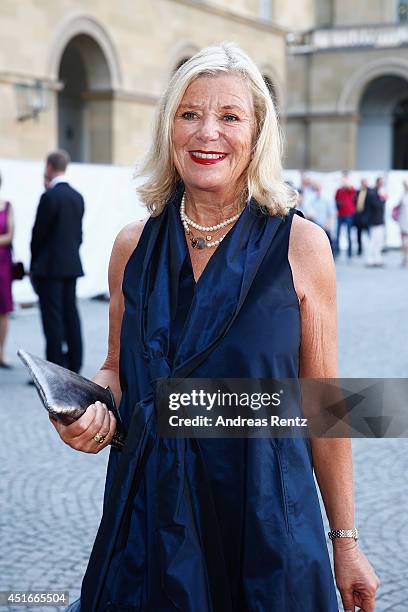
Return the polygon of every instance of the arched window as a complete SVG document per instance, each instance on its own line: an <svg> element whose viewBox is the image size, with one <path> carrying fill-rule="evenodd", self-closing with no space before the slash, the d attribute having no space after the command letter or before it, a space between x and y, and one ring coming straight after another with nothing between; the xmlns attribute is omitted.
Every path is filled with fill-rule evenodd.
<svg viewBox="0 0 408 612"><path fill-rule="evenodd" d="M408 22L408 1L406 0L397 0L397 21L400 22Z"/></svg>
<svg viewBox="0 0 408 612"><path fill-rule="evenodd" d="M272 21L272 0L259 0L259 10L260 18L265 21L269 21L268 22Z"/></svg>

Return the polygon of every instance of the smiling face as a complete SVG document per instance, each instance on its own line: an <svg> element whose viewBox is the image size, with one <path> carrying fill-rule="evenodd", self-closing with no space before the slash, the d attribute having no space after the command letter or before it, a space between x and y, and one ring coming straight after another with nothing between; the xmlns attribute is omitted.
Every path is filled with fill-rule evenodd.
<svg viewBox="0 0 408 612"><path fill-rule="evenodd" d="M211 77L200 77L191 83L185 93L175 116L173 132L173 153L175 166L187 189L191 191L205 191L217 193L219 197L226 197L239 189L250 161L255 129L255 121L252 95L246 82L239 76L227 74Z"/></svg>

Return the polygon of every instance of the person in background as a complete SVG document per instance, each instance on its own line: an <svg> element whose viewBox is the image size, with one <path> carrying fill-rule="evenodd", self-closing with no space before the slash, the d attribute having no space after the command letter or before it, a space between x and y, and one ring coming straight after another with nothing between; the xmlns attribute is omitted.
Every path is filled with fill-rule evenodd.
<svg viewBox="0 0 408 612"><path fill-rule="evenodd" d="M404 193L400 202L400 210L398 220L399 225L401 234L402 248L403 255L402 266L404 267L408 267L408 180L403 181Z"/></svg>
<svg viewBox="0 0 408 612"><path fill-rule="evenodd" d="M311 220L313 216L313 204L316 194L313 183L309 176L302 174L301 183L301 187L299 191L300 197L298 207L300 211L304 214L305 218Z"/></svg>
<svg viewBox="0 0 408 612"><path fill-rule="evenodd" d="M7 369L13 367L5 361L5 345L8 328L8 315L13 310L12 293L11 287L12 281L12 263L11 246L13 238L14 228L14 219L13 210L10 202L0 199L0 368ZM1 174L0 176L0 188L1 186Z"/></svg>
<svg viewBox="0 0 408 612"><path fill-rule="evenodd" d="M344 171L343 175L342 186L336 191L335 198L338 213L337 224L337 230L335 254L338 255L340 251L339 244L341 229L344 224L347 230L348 245L347 254L350 259L352 256L352 250L351 231L353 224L353 220L355 212L355 199L356 191L350 182L348 173Z"/></svg>
<svg viewBox="0 0 408 612"><path fill-rule="evenodd" d="M332 239L335 221L336 211L335 205L333 200L322 195L322 186L318 183L314 183L315 197L312 203L312 215L311 220L321 227L326 233L329 239L332 250L333 252L333 243Z"/></svg>
<svg viewBox="0 0 408 612"><path fill-rule="evenodd" d="M362 178L360 188L356 195L355 201L356 203L356 211L354 217L354 225L357 229L358 255L361 256L363 252L362 239L362 235L364 231L368 233L368 218L366 206L366 200L368 189L368 182L366 178Z"/></svg>
<svg viewBox="0 0 408 612"><path fill-rule="evenodd" d="M47 156L44 178L45 191L41 196L32 233L31 248L31 265L30 270L33 287L39 298L43 328L46 340L46 356L48 360L78 373L82 364L82 341L80 321L76 303L76 286L77 278L84 275L79 254L79 249L82 242L82 220L84 212L84 201L82 195L72 188L66 180L65 173L70 158L65 151L56 151ZM67 353L62 352L64 340L67 345Z"/></svg>
<svg viewBox="0 0 408 612"><path fill-rule="evenodd" d="M384 181L382 177L378 177L374 188L367 191L366 200L366 204L370 238L367 253L366 265L370 267L379 267L383 266L382 250L384 245L384 237L385 231L384 218L386 197L382 191L384 185Z"/></svg>

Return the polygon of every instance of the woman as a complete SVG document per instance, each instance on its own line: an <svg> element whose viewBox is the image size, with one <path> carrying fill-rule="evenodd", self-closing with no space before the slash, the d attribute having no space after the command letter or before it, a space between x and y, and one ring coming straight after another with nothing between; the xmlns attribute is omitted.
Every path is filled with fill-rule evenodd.
<svg viewBox="0 0 408 612"><path fill-rule="evenodd" d="M408 267L408 180L403 181L404 193L400 202L400 206L398 220L399 225L401 234L401 238L403 255L402 264L401 262L402 267Z"/></svg>
<svg viewBox="0 0 408 612"><path fill-rule="evenodd" d="M163 99L151 149L139 173L148 178L139 190L152 215L147 221L131 224L119 233L112 252L109 274L111 296L108 359L93 380L114 390L127 434L127 447L122 455L111 448L102 520L75 609L167 612L308 611L334 612L338 608L313 473L314 465L332 529L354 528L350 439L292 439L163 439L156 435L153 390L157 378L263 377L261 378L337 377L334 267L328 241L322 229L294 214L293 195L282 179L280 138L275 110L260 72L246 55L232 43L204 49L178 69ZM378 579L354 539L334 539L335 576L346 608L373 611ZM67 427L54 423L62 439L75 449L95 454L110 443L116 424L104 405L91 405L80 420Z"/></svg>
<svg viewBox="0 0 408 612"><path fill-rule="evenodd" d="M14 229L14 220L12 206L9 202L0 199L0 368L5 369L12 368L5 360L5 345L8 328L8 315L13 309L11 283L12 285L12 266L11 247ZM0 188L1 186L1 174L0 176Z"/></svg>

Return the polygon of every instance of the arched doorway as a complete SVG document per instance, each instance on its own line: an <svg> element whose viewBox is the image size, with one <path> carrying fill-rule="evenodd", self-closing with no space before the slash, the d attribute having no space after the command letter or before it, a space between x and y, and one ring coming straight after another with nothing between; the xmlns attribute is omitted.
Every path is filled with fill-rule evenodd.
<svg viewBox="0 0 408 612"><path fill-rule="evenodd" d="M396 170L408 170L408 97L402 101L395 107L393 115L393 136L394 140L393 155L393 168Z"/></svg>
<svg viewBox="0 0 408 612"><path fill-rule="evenodd" d="M264 74L263 77L268 89L276 110L276 112L279 112L278 98L277 95L276 88L271 78L268 76Z"/></svg>
<svg viewBox="0 0 408 612"><path fill-rule="evenodd" d="M61 57L58 78L64 85L58 96L58 145L70 153L72 161L94 163L110 163L112 159L112 90L111 77L108 64L101 48L91 36L85 34L81 34L72 38L67 44Z"/></svg>
<svg viewBox="0 0 408 612"><path fill-rule="evenodd" d="M408 80L399 76L385 75L377 78L370 82L365 89L360 101L359 112L357 155L357 167L361 170L373 170L408 169L408 151L407 141L408 129Z"/></svg>

